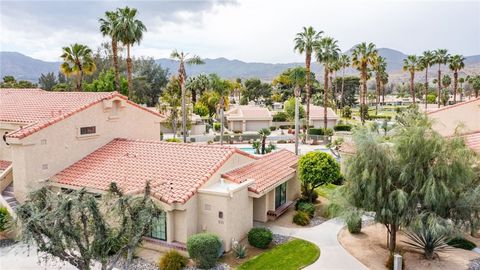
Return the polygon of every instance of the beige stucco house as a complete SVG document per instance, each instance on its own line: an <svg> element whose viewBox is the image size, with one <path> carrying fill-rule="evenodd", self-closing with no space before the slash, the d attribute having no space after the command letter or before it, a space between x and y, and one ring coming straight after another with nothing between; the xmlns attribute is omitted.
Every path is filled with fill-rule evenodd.
<svg viewBox="0 0 480 270"><path fill-rule="evenodd" d="M152 197L165 212L156 218L151 231L145 238L145 246L158 249L171 248L185 249L185 243L190 235L206 231L218 234L222 238L226 251L230 250L233 237L241 240L256 221L264 222L283 213L300 194L300 186L296 177L297 156L285 149L260 157L254 156L233 147L202 144L167 143L159 141L161 115L134 103L117 93L48 92L37 89L0 89L0 129L4 135L0 145L0 203L12 210L17 200L22 203L30 191L44 185L60 190L85 189L94 193L104 194L111 182L116 182L119 187L129 194L140 194L148 181L151 185Z"/></svg>
<svg viewBox="0 0 480 270"><path fill-rule="evenodd" d="M26 197L27 193L43 184L48 178L71 165L105 144L117 137L158 140L160 136L160 115L130 101L126 97L115 92L102 93L98 92L50 92L39 89L0 89L0 131L2 138L0 145L0 160L11 162L10 170L12 182L7 185L12 185L16 200L22 202Z"/></svg>
<svg viewBox="0 0 480 270"><path fill-rule="evenodd" d="M267 108L254 105L244 105L233 107L225 113L227 124L228 129L235 132L257 132L263 128L268 128L272 126L272 122L273 118L271 112Z"/></svg>
<svg viewBox="0 0 480 270"><path fill-rule="evenodd" d="M314 128L323 128L324 126L324 108L321 106L310 105L310 110L309 125L314 126ZM333 110L333 109L328 107L327 110L327 126L328 128L332 128L336 125L340 118L339 117Z"/></svg>

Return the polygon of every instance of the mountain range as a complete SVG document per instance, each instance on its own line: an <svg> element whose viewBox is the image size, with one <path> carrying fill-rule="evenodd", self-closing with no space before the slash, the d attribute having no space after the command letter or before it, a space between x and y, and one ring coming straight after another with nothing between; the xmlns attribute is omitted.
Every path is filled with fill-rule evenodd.
<svg viewBox="0 0 480 270"><path fill-rule="evenodd" d="M249 62L245 62L238 60L231 60L224 58L217 58L213 59L204 59L205 64L196 66L187 66L187 72L189 76L193 76L203 73L216 73L220 76L228 79L257 77L266 81L270 81L276 76L288 68L299 66L303 66L304 62L280 63L275 64L269 63ZM57 73L59 70L60 62L52 62L36 59L17 52L5 52L0 52L0 78L6 75L12 75L18 80L26 80L36 82L42 73L52 72ZM391 74L391 81L401 80L409 76L401 71L403 58L406 58L406 54L396 50L388 48L379 48L378 50L380 55L386 58L388 72ZM466 57L465 62L466 66L465 71L467 73L480 71L480 54ZM165 58L160 58L155 61L163 67L169 69L171 73L175 73L178 68L178 62ZM312 71L319 76L322 71L322 67L317 63L312 63ZM356 70L351 68L347 70L347 74L357 74ZM345 53L351 54L351 49ZM432 68L432 75L434 75L434 68Z"/></svg>

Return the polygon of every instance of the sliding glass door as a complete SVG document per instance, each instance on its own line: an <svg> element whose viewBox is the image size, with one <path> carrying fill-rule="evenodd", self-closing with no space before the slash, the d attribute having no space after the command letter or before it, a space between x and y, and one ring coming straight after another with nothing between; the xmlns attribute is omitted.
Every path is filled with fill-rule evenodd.
<svg viewBox="0 0 480 270"><path fill-rule="evenodd" d="M275 209L276 209L285 203L286 203L286 197L287 199L286 192L287 184L286 182L275 188Z"/></svg>

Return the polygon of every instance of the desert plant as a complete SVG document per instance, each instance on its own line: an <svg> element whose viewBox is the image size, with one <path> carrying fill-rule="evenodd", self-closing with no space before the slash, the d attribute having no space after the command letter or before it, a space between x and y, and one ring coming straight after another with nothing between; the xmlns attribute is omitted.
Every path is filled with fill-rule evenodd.
<svg viewBox="0 0 480 270"><path fill-rule="evenodd" d="M246 246L242 244L235 240L232 246L233 251L235 252L236 258L241 259L245 258L247 254Z"/></svg>
<svg viewBox="0 0 480 270"><path fill-rule="evenodd" d="M298 211L293 217L293 223L294 223L301 226L305 226L309 224L310 223L310 219L309 214L306 213L302 211Z"/></svg>
<svg viewBox="0 0 480 270"><path fill-rule="evenodd" d="M448 251L450 248L446 243L447 239L444 233L437 233L429 229L423 227L418 229L404 232L409 240L403 242L412 248L417 250L422 251L426 259L434 259L435 257L439 257L440 252Z"/></svg>
<svg viewBox="0 0 480 270"><path fill-rule="evenodd" d="M188 258L187 258L179 253L178 251L174 250L170 250L161 257L159 263L159 269L164 270L180 270L184 268L188 263Z"/></svg>
<svg viewBox="0 0 480 270"><path fill-rule="evenodd" d="M466 239L460 237L456 237L451 239L447 242L448 245L453 247L467 250L471 250L477 247L476 244Z"/></svg>
<svg viewBox="0 0 480 270"><path fill-rule="evenodd" d="M213 125L215 131L220 131L221 125L221 123L215 122Z"/></svg>
<svg viewBox="0 0 480 270"><path fill-rule="evenodd" d="M222 245L220 238L216 235L211 233L200 233L191 236L187 241L187 250L190 256L196 263L198 267L204 269L208 269L214 267L217 261Z"/></svg>
<svg viewBox="0 0 480 270"><path fill-rule="evenodd" d="M5 231L8 227L8 224L10 220L10 215L6 207L0 207L0 232L1 232Z"/></svg>
<svg viewBox="0 0 480 270"><path fill-rule="evenodd" d="M315 213L315 205L313 203L305 202L301 202L298 206L298 211L302 212L307 213L310 218L313 218Z"/></svg>
<svg viewBox="0 0 480 270"><path fill-rule="evenodd" d="M255 247L263 249L266 249L269 245L273 239L273 235L271 231L269 229L265 228L253 228L249 231L248 236L248 240L249 244Z"/></svg>
<svg viewBox="0 0 480 270"><path fill-rule="evenodd" d="M352 211L346 216L345 220L347 224L348 231L352 234L357 234L361 232L362 226L362 217L360 212L358 211Z"/></svg>

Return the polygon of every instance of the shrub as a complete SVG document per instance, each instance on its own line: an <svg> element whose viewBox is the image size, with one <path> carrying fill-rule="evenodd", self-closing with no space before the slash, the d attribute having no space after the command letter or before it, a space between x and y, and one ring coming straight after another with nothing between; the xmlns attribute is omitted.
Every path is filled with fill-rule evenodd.
<svg viewBox="0 0 480 270"><path fill-rule="evenodd" d="M347 216L346 220L348 231L352 234L356 234L361 232L362 226L362 219L361 215L357 212L354 212Z"/></svg>
<svg viewBox="0 0 480 270"><path fill-rule="evenodd" d="M187 241L187 250L190 256L196 263L199 268L208 269L214 267L217 261L222 245L222 243L220 239L217 235L209 233L199 233L191 236Z"/></svg>
<svg viewBox="0 0 480 270"><path fill-rule="evenodd" d="M215 131L220 131L221 127L221 123L215 122L213 125Z"/></svg>
<svg viewBox="0 0 480 270"><path fill-rule="evenodd" d="M285 140L279 140L278 139L277 144L284 144L288 142Z"/></svg>
<svg viewBox="0 0 480 270"><path fill-rule="evenodd" d="M460 237L456 237L449 240L447 243L449 246L453 246L453 247L467 250L471 250L477 247L476 244L466 239Z"/></svg>
<svg viewBox="0 0 480 270"><path fill-rule="evenodd" d="M308 214L310 218L313 218L315 213L315 205L313 203L305 202L300 202L298 206L298 211L303 212Z"/></svg>
<svg viewBox="0 0 480 270"><path fill-rule="evenodd" d="M170 250L161 257L159 263L159 269L164 270L180 270L187 266L188 262L188 260L185 256L181 255L178 251L174 250Z"/></svg>
<svg viewBox="0 0 480 270"><path fill-rule="evenodd" d="M272 131L274 131L278 128L275 126L271 126L270 129Z"/></svg>
<svg viewBox="0 0 480 270"><path fill-rule="evenodd" d="M309 191L304 189L304 186L302 186L301 189L301 197L296 203L295 209L298 210L298 207L300 203L304 202L315 203L317 200L319 195L317 191L315 190L314 189L310 195ZM311 194L311 198L310 200L310 196Z"/></svg>
<svg viewBox="0 0 480 270"><path fill-rule="evenodd" d="M311 136L312 135L324 135L324 130L321 128L313 128L309 130Z"/></svg>
<svg viewBox="0 0 480 270"><path fill-rule="evenodd" d="M350 119L352 117L352 113L351 108L350 106L345 106L342 110L342 116L345 118Z"/></svg>
<svg viewBox="0 0 480 270"><path fill-rule="evenodd" d="M198 115L202 117L205 117L209 115L209 110L207 106L200 102L196 102L194 107L193 112Z"/></svg>
<svg viewBox="0 0 480 270"><path fill-rule="evenodd" d="M286 113L284 112L279 112L274 115L273 116L273 122L283 122L287 121L288 117Z"/></svg>
<svg viewBox="0 0 480 270"><path fill-rule="evenodd" d="M436 103L437 95L435 94L428 94L427 97L427 102L428 104L432 104Z"/></svg>
<svg viewBox="0 0 480 270"><path fill-rule="evenodd" d="M265 228L253 228L249 231L248 236L248 240L249 244L253 246L258 248L265 249L268 247L271 242L273 238L273 234L272 233L269 229Z"/></svg>
<svg viewBox="0 0 480 270"><path fill-rule="evenodd" d="M309 224L310 222L310 218L308 214L304 212L300 211L298 211L293 217L293 222L298 225L303 226L305 226Z"/></svg>
<svg viewBox="0 0 480 270"><path fill-rule="evenodd" d="M174 142L179 143L182 141L178 138L169 138L164 141L169 142Z"/></svg>
<svg viewBox="0 0 480 270"><path fill-rule="evenodd" d="M351 131L352 127L351 125L345 124L339 124L335 126L334 125L334 130L337 131Z"/></svg>
<svg viewBox="0 0 480 270"><path fill-rule="evenodd" d="M289 129L294 127L291 125L280 125L279 128L282 129Z"/></svg>
<svg viewBox="0 0 480 270"><path fill-rule="evenodd" d="M375 119L380 119L391 120L391 116L383 115L370 115L368 119L372 120Z"/></svg>
<svg viewBox="0 0 480 270"><path fill-rule="evenodd" d="M6 207L0 207L0 232L1 232L7 229L8 223L10 219L10 215Z"/></svg>

